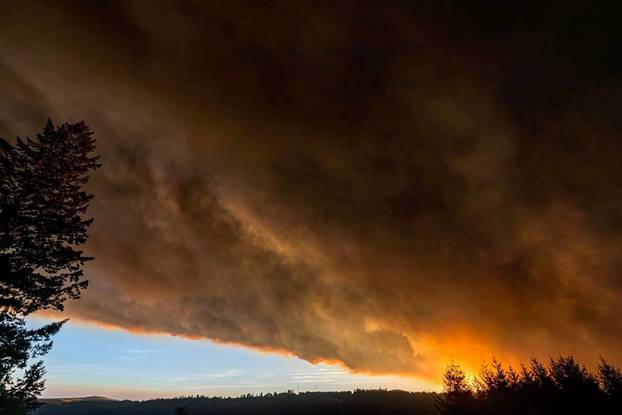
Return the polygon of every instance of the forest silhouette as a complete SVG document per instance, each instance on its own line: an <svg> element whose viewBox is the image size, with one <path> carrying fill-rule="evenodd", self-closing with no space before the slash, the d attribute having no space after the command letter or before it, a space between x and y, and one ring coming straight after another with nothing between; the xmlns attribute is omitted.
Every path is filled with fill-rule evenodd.
<svg viewBox="0 0 622 415"><path fill-rule="evenodd" d="M622 413L622 371L602 359L595 373L589 371L571 356L561 356L551 359L547 365L536 359L531 360L530 365L521 365L518 370L511 367L505 368L502 363L494 359L491 364L484 365L478 376L470 380L458 365L452 364L448 367L443 377L444 393L439 396L436 405L437 413L442 415L465 414L615 414Z"/></svg>

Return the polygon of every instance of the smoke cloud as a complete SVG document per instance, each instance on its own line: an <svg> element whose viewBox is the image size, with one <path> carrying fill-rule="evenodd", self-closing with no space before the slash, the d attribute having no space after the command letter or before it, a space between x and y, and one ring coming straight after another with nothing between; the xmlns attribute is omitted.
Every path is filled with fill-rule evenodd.
<svg viewBox="0 0 622 415"><path fill-rule="evenodd" d="M614 45L620 34L615 12L602 6L538 5L516 9L476 2L467 8L435 2L257 2L112 2L95 3L51 2L6 3L0 16L0 133L6 138L35 134L48 116L59 122L85 120L95 131L104 166L92 179L94 225L87 252L97 258L88 268L90 287L81 300L68 304L69 316L140 331L167 333L290 353L310 361L334 361L360 372L435 376L450 358L475 367L493 354L508 360L571 353L590 361L602 355L622 363L622 187L620 95L622 62Z"/></svg>

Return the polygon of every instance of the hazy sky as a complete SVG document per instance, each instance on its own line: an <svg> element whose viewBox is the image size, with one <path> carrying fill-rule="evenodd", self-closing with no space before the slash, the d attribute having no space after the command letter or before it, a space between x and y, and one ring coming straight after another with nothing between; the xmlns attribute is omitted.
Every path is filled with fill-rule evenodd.
<svg viewBox="0 0 622 415"><path fill-rule="evenodd" d="M320 370L300 362L336 362L354 372L434 380L450 359L474 368L493 355L511 361L568 352L591 363L601 355L622 364L622 210L621 69L619 11L602 3L574 5L569 2L504 2L318 1L200 1L4 2L0 14L0 136L33 135L50 116L57 122L85 120L95 130L103 165L89 185L96 196L89 213L95 218L87 251L97 259L86 268L90 286L83 298L68 305L67 314L77 320L120 327L135 333L156 333L217 341L296 355L301 361L272 357L278 370ZM194 354L229 353L203 342L171 341L167 356L174 360L177 348L191 347ZM91 338L88 329L72 328L61 336L77 346ZM154 339L96 331L104 343L116 335L131 343ZM105 364L97 341L91 351L95 364ZM68 357L55 349L53 357L62 361Z"/></svg>

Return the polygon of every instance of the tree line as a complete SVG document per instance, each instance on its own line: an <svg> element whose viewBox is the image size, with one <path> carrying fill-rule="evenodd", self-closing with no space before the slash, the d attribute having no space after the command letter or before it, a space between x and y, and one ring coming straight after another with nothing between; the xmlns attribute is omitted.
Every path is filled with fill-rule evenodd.
<svg viewBox="0 0 622 415"><path fill-rule="evenodd" d="M36 410L33 415L317 415L321 414L344 415L384 414L399 415L433 415L436 393L375 390L357 390L340 392L304 392L298 393L288 392L257 395L245 395L237 398L196 396L167 399L158 399L143 401L101 401L46 405Z"/></svg>
<svg viewBox="0 0 622 415"><path fill-rule="evenodd" d="M502 363L495 359L489 364L484 365L478 375L474 379L469 379L459 365L451 364L445 372L443 377L444 391L437 400L436 408L439 415L504 414L622 414L622 372L616 367L602 359L594 372L588 370L571 356L559 356L544 363L535 358L527 365L522 365L516 370L510 366L506 368Z"/></svg>

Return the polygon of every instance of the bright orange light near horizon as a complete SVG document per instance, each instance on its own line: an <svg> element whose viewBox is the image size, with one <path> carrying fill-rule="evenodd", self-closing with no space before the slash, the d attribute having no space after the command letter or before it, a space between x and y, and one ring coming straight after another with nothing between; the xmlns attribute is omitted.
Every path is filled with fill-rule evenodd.
<svg viewBox="0 0 622 415"><path fill-rule="evenodd" d="M448 328L439 333L418 335L415 346L416 350L424 356L429 363L426 367L424 377L429 380L439 382L446 367L452 363L460 366L471 379L477 377L483 365L489 363L493 359L497 359L507 366L519 367L520 359L516 356L495 353L499 348L489 339L476 333L464 326L457 326L453 328Z"/></svg>

